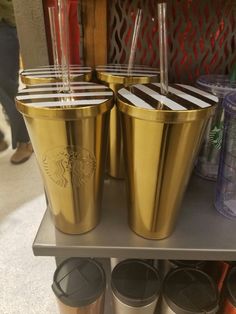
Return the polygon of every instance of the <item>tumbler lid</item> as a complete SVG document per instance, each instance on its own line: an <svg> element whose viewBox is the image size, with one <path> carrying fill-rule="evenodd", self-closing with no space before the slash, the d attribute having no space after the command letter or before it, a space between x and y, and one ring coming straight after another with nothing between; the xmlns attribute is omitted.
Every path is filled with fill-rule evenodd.
<svg viewBox="0 0 236 314"><path fill-rule="evenodd" d="M111 109L113 105L113 91L106 86L88 82L70 82L71 92L67 93L63 93L63 84L59 82L60 83L51 83L32 85L19 91L16 97L16 102L18 110L25 115L32 117L48 119L53 119L53 118L66 120L90 117L99 114L101 114Z"/></svg>
<svg viewBox="0 0 236 314"><path fill-rule="evenodd" d="M127 64L108 64L106 65L100 65L96 66L95 71L96 69L96 74L99 80L109 83L117 84L130 85L137 83L148 83L152 81L159 81L160 73L159 69L151 67L140 65L134 65L129 69Z"/></svg>
<svg viewBox="0 0 236 314"><path fill-rule="evenodd" d="M236 91L234 92L232 92L225 96L223 104L225 111L226 111L230 114L234 116L235 114L236 116Z"/></svg>
<svg viewBox="0 0 236 314"><path fill-rule="evenodd" d="M72 307L80 307L88 305L94 302L104 291L106 283L105 274L103 269L95 260L86 258L70 258L61 263L56 270L54 274L53 283L52 288L55 294L60 301L65 304Z"/></svg>
<svg viewBox="0 0 236 314"><path fill-rule="evenodd" d="M206 110L211 112L218 102L218 97L192 86L180 84L169 84L168 89L168 95L162 95L161 92L160 83L150 83L148 84L136 84L127 88L123 88L118 91L118 106L121 111L131 116L145 120L163 121L163 117L166 122L171 122L176 123L184 121L189 121L205 118L206 116Z"/></svg>
<svg viewBox="0 0 236 314"><path fill-rule="evenodd" d="M205 263L205 261L188 260L170 260L170 262L179 267L186 267L197 268L202 267Z"/></svg>
<svg viewBox="0 0 236 314"><path fill-rule="evenodd" d="M158 272L154 267L147 263L140 260L135 260L131 259L129 260L125 260L116 265L112 272L111 279L111 284L112 290L115 296L122 302L130 306L137 307L141 307L149 304L153 302L159 296L161 284L160 279Z"/></svg>
<svg viewBox="0 0 236 314"><path fill-rule="evenodd" d="M20 72L20 76L23 83L27 85L30 85L51 82L61 82L62 80L62 69L61 65L57 66L53 65L49 65L45 66L41 66L36 68L28 69L24 69L24 70ZM90 80L92 75L92 68L90 67L81 66L77 65L70 65L70 77L71 81L77 81Z"/></svg>
<svg viewBox="0 0 236 314"><path fill-rule="evenodd" d="M214 74L210 74L208 75L203 75L198 78L196 82L198 86L204 89L205 90L210 92L218 97L223 98L227 93L231 92L236 89L236 81L230 79L228 75Z"/></svg>
<svg viewBox="0 0 236 314"><path fill-rule="evenodd" d="M218 293L217 288L212 279L205 273L199 270L191 268L177 268L168 274L164 281L163 295L169 307L177 314L215 314L218 309Z"/></svg>
<svg viewBox="0 0 236 314"><path fill-rule="evenodd" d="M228 295L230 302L234 305L232 306L236 307L236 267L233 267L230 271L227 277L226 285L228 293Z"/></svg>

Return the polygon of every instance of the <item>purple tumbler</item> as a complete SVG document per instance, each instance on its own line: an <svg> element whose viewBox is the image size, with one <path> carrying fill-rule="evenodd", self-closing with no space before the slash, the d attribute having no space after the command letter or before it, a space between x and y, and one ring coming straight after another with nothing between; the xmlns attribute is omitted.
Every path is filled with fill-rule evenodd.
<svg viewBox="0 0 236 314"><path fill-rule="evenodd" d="M196 82L197 86L203 90L212 93L214 97L218 97L219 101L214 114L210 118L205 134L203 143L200 151L195 169L196 173L202 177L209 180L215 181L217 180L219 163L222 141L222 136L224 116L224 112L222 103L226 95L231 92L236 91L236 81L230 79L227 75L211 74L209 75L203 75L198 78Z"/></svg>
<svg viewBox="0 0 236 314"><path fill-rule="evenodd" d="M218 175L216 187L215 207L220 213L229 218L236 218L236 92L232 92L225 97L223 104L225 112L224 124L222 146L220 158L219 170Z"/></svg>

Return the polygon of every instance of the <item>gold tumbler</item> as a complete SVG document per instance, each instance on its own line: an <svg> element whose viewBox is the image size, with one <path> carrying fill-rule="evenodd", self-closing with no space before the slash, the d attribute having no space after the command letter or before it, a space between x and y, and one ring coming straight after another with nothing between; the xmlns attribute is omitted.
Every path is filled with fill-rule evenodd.
<svg viewBox="0 0 236 314"><path fill-rule="evenodd" d="M119 64L110 64L102 66L96 66L96 75L98 79L103 83L110 87L114 92L115 101L115 105L111 111L110 118L109 140L108 151L108 163L107 170L109 175L115 178L120 179L124 178L125 174L124 169L123 146L122 131L119 112L117 109L116 103L117 93L119 89L125 86L126 87L133 84L139 83L143 83L155 82L159 81L159 71L158 69L142 66L134 66L128 72L128 66Z"/></svg>
<svg viewBox="0 0 236 314"><path fill-rule="evenodd" d="M48 200L50 210L56 227L63 232L71 234L81 234L93 229L99 221L102 196L108 134L109 114L113 104L113 93L108 87L91 83L79 82L73 86L74 90L67 94L60 92L62 87L49 84L24 89L17 94L16 101L18 109L23 115L41 172Z"/></svg>
<svg viewBox="0 0 236 314"><path fill-rule="evenodd" d="M48 65L46 66L42 66L35 69L26 69L20 72L20 76L22 83L29 87L33 85L38 85L39 87L43 84L51 83L52 87L62 82L62 68L60 64L59 66L53 65ZM83 66L75 65L70 65L70 85L77 84L78 80L79 82L86 81L90 81L92 76L92 68ZM46 191L45 192L46 201L48 202L47 198ZM63 87L63 85L58 85L59 86Z"/></svg>
<svg viewBox="0 0 236 314"><path fill-rule="evenodd" d="M32 85L39 84L52 83L61 82L62 80L62 70L61 66L49 65L47 66L42 66L37 68L31 69L26 69L22 71L21 70L20 77L22 82L26 85ZM90 81L92 77L92 68L90 67L81 66L77 65L70 65L70 79L73 83L73 81L79 82L77 81Z"/></svg>
<svg viewBox="0 0 236 314"><path fill-rule="evenodd" d="M118 107L121 112L124 140L124 149L127 178L128 204L128 218L131 229L139 235L149 239L160 239L168 237L174 228L180 205L195 161L208 119L215 107L215 103L198 89L184 85L175 85L169 86L169 95L165 97L160 94L160 84L155 83L146 85L136 84L129 88L118 90Z"/></svg>

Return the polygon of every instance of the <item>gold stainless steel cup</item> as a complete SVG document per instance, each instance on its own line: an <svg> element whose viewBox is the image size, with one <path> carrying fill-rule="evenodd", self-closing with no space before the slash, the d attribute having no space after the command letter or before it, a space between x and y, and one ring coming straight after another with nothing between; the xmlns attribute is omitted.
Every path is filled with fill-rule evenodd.
<svg viewBox="0 0 236 314"><path fill-rule="evenodd" d="M62 73L61 66L47 65L49 66L43 66L33 69L26 69L22 71L21 70L20 77L21 81L26 85L30 85L50 83L62 82ZM74 82L83 81L90 81L92 77L92 69L91 67L87 67L76 65L70 65L70 80Z"/></svg>
<svg viewBox="0 0 236 314"><path fill-rule="evenodd" d="M160 95L160 87L158 94L156 84L148 84L148 92L146 96L144 91L147 87L139 85L139 88L132 87L129 89L123 89L118 92L118 107L121 112L121 116L124 136L124 149L127 178L128 206L128 218L129 224L132 230L145 238L154 239L160 239L168 237L174 228L179 209L194 163L208 118L213 110L214 106L209 106L205 108L198 108L187 110L183 106L183 110L171 110L166 105L160 110L155 109L158 102L152 97L161 98L165 102L165 97ZM181 96L175 95L175 98L177 98L181 104ZM182 104L187 102L182 98ZM129 97L130 101L124 97ZM180 91L179 95L184 93ZM147 108L142 107L144 104Z"/></svg>
<svg viewBox="0 0 236 314"><path fill-rule="evenodd" d="M109 114L113 104L113 92L105 86L81 82L76 86L83 88L78 91L74 85L75 90L68 94L59 93L62 88L53 86L50 91L50 83L44 86L25 89L19 92L16 99L18 109L23 115L41 172L48 200L50 210L56 227L63 232L71 234L78 234L86 232L95 227L99 221L102 196L108 134Z"/></svg>
<svg viewBox="0 0 236 314"><path fill-rule="evenodd" d="M119 64L109 64L111 65L97 66L96 69L96 75L99 80L113 90L114 92L115 105L111 111L110 118L109 136L108 155L108 163L107 170L109 175L115 178L120 179L124 178L125 174L124 169L123 144L121 123L120 120L120 115L116 105L117 91L124 86L127 86L138 83L142 84L152 82L157 82L159 79L159 69L151 68L143 66L133 66L128 74L128 66Z"/></svg>
<svg viewBox="0 0 236 314"><path fill-rule="evenodd" d="M20 78L23 84L27 87L34 85L42 86L40 85L50 83L54 85L62 82L62 72L61 65L58 66L54 65L48 65L46 66L42 66L35 69L26 69L20 72ZM90 81L92 77L92 67L87 67L76 65L70 65L70 81L71 79L70 85L76 84L76 82L86 81ZM45 191L46 202L47 200L47 196Z"/></svg>

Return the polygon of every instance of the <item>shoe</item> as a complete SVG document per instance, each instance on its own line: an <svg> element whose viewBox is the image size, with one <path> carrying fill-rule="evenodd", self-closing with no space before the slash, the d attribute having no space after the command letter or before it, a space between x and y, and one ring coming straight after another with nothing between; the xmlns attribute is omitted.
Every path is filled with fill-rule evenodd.
<svg viewBox="0 0 236 314"><path fill-rule="evenodd" d="M8 147L8 143L3 139L1 140L0 141L0 152L1 152L7 149Z"/></svg>
<svg viewBox="0 0 236 314"><path fill-rule="evenodd" d="M10 160L11 163L16 165L19 164L26 162L31 156L33 152L32 144L30 143L18 143L18 144L17 148L15 152L12 156Z"/></svg>

